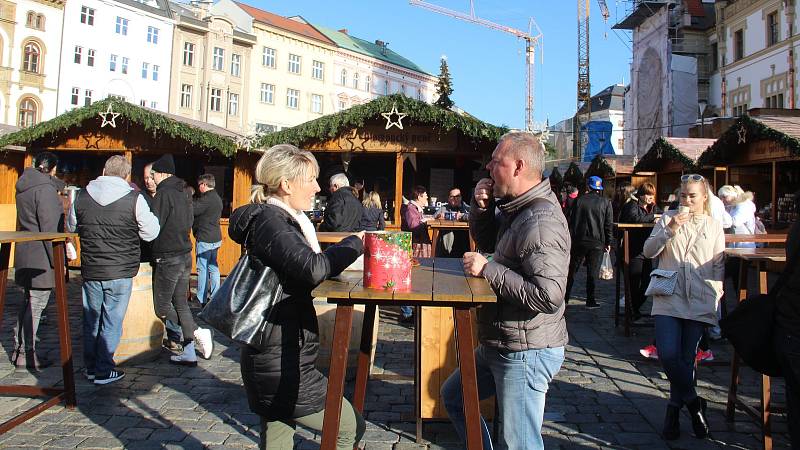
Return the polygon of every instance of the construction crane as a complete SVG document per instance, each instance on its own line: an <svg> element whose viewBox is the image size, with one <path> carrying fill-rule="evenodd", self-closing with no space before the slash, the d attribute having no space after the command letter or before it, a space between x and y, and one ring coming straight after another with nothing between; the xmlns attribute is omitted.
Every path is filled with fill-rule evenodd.
<svg viewBox="0 0 800 450"><path fill-rule="evenodd" d="M590 36L589 34L590 0L577 0L578 46L578 67L577 90L577 104L576 119L574 123L573 157L577 158L581 158L582 154L581 135L581 123L588 123L591 119L591 94L590 71L589 48ZM606 22L610 14L605 0L597 0L604 20ZM585 116L585 121L580 118ZM584 111L581 115L582 107Z"/></svg>
<svg viewBox="0 0 800 450"><path fill-rule="evenodd" d="M535 48L538 44L541 48L543 35L533 18L529 18L529 31L525 32L511 27L499 24L477 17L474 10L474 0L470 0L470 13L468 14L452 10L420 0L409 0L410 5L421 7L437 13L452 17L499 31L511 34L525 41L526 69L526 114L525 123L526 131L534 131L534 76ZM531 30L535 27L537 35L532 35Z"/></svg>

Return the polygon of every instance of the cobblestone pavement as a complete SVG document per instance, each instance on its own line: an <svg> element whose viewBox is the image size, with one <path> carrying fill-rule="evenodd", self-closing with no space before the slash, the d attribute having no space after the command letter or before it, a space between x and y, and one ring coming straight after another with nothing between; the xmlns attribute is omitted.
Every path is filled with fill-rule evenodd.
<svg viewBox="0 0 800 450"><path fill-rule="evenodd" d="M127 375L122 381L98 388L86 381L81 372L80 317L80 283L71 281L68 286L78 397L78 408L54 407L0 437L0 448L175 448L251 448L257 446L258 418L249 411L240 379L238 349L223 337L217 337L213 358L194 368L182 368L167 364L168 352L152 363L123 367ZM570 340L566 360L548 393L544 431L547 449L569 448L694 449L719 448L754 449L760 447L760 431L756 422L740 411L732 424L725 421L724 410L729 374L729 365L702 365L698 373L698 389L709 401L709 418L713 439L701 441L691 437L689 418L685 413L681 416L682 438L666 444L658 435L665 409L668 384L659 363L642 359L637 350L652 338L652 328L635 328L633 337L626 338L612 322L613 282L600 282L598 297L603 307L589 311L582 304L584 282L581 274L575 284L575 295L567 309ZM398 311L390 307L381 311L380 337L366 404L368 428L364 438L365 449L455 449L461 447L449 422L426 422L423 444L414 443L412 361L413 330L397 323ZM14 319L22 294L11 282L0 337L0 384L61 384L60 368L49 368L38 374L13 369L8 362ZM40 350L53 361L58 358L55 306L50 302L47 321L42 325ZM6 420L42 400L2 396L0 400L0 420ZM750 370L744 368L740 396L757 407L760 396L760 379ZM296 449L319 448L319 436L307 430L297 430ZM784 416L774 418L775 448L788 448ZM718 361L730 361L729 345L717 342L712 347ZM784 401L783 383L773 380L773 397L778 404ZM348 383L348 397L353 383Z"/></svg>

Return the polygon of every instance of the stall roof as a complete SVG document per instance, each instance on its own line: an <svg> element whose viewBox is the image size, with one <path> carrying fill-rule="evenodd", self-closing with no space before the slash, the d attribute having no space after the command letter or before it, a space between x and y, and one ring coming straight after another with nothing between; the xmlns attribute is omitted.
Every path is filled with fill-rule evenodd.
<svg viewBox="0 0 800 450"><path fill-rule="evenodd" d="M596 175L605 178L611 178L620 175L630 175L633 171L633 155L596 155L586 172L586 176Z"/></svg>
<svg viewBox="0 0 800 450"><path fill-rule="evenodd" d="M161 134L186 142L188 146L211 151L217 151L227 156L233 155L237 149L236 141L240 135L223 128L203 122L138 106L118 99L103 99L88 106L71 110L52 119L21 130L0 136L0 148L10 145L18 145L27 146L39 140L51 141L71 128L82 126L94 126L99 129L102 122L101 113L105 113L110 104L114 112L119 113L117 124L128 122L141 127L154 135Z"/></svg>
<svg viewBox="0 0 800 450"><path fill-rule="evenodd" d="M331 139L348 130L363 126L369 121L383 121L381 114L391 111L395 107L405 115L405 123L420 123L437 127L446 132L456 130L465 137L475 142L486 141L497 141L509 129L504 126L495 126L468 115L464 115L399 94L379 97L367 103L352 106L348 109L332 114L277 132L266 135L254 143L253 148L267 148L277 144L287 143L303 147L311 142Z"/></svg>
<svg viewBox="0 0 800 450"><path fill-rule="evenodd" d="M634 167L634 172L645 171L658 171L665 160L670 161L675 161L683 164L685 168L690 169L697 167L700 155L713 144L715 143L715 139L695 138L687 138L661 137L656 140L647 152Z"/></svg>
<svg viewBox="0 0 800 450"><path fill-rule="evenodd" d="M794 156L800 156L800 111L796 110L779 111L759 110L750 110L750 114L760 114L756 117L745 115L741 116L708 150L701 155L699 163L705 165L725 164L731 161L733 156L743 151L751 142L763 140L775 141L781 144Z"/></svg>

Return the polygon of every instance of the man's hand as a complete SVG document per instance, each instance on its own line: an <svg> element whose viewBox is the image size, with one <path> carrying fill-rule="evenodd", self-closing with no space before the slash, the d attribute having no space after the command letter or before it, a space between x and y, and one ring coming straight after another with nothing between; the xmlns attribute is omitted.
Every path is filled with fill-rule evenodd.
<svg viewBox="0 0 800 450"><path fill-rule="evenodd" d="M612 251L611 250L611 245L606 245L605 247L605 251L608 252Z"/></svg>
<svg viewBox="0 0 800 450"><path fill-rule="evenodd" d="M464 255L462 260L465 274L476 277L482 276L484 268L488 261L482 254L475 252L466 252Z"/></svg>
<svg viewBox="0 0 800 450"><path fill-rule="evenodd" d="M486 209L492 197L493 180L489 178L483 178L476 185L474 193L474 197L478 206L483 209Z"/></svg>

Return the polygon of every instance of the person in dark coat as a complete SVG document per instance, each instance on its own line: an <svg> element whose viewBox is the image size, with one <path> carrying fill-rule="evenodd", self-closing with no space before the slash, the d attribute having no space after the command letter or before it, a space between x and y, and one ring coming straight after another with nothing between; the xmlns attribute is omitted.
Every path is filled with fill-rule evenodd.
<svg viewBox="0 0 800 450"><path fill-rule="evenodd" d="M366 194L362 204L364 208L362 215L360 226L360 229L367 231L377 231L385 229L384 211L381 205L381 200L379 195L376 191L372 191Z"/></svg>
<svg viewBox="0 0 800 450"><path fill-rule="evenodd" d="M332 232L348 232L360 230L360 224L363 208L354 189L349 186L349 181L344 173L339 173L331 176L329 188L331 192L330 200L328 200L323 222L319 225L319 231ZM311 205L307 205L304 209L308 209Z"/></svg>
<svg viewBox="0 0 800 450"><path fill-rule="evenodd" d="M572 243L568 280L565 293L565 303L568 302L574 280L574 276L584 258L587 266L586 289L586 308L595 308L600 306L595 299L595 285L604 251L610 251L613 239L613 209L610 201L602 195L603 186L601 177L592 176L587 179L587 193L577 198L570 212L568 220Z"/></svg>
<svg viewBox="0 0 800 450"><path fill-rule="evenodd" d="M315 365L319 350L319 329L311 291L326 279L339 274L363 253L363 232L346 238L322 252L312 223L303 212L309 200L319 189L316 179L319 167L313 155L289 144L279 144L265 151L257 165L255 172L258 184L251 197L251 203L236 209L230 217L229 235L234 241L245 246L248 252L278 273L285 296L270 312L269 322L264 331L266 343L264 351L248 346L241 346L241 373L251 410L261 417L260 449L293 448L294 427L299 424L318 431L322 429L327 382L325 376L317 370ZM347 400L343 398L337 449L352 449L360 440L365 430L365 421Z"/></svg>
<svg viewBox="0 0 800 450"><path fill-rule="evenodd" d="M41 316L48 303L51 291L55 287L54 264L64 264L64 261L54 262L52 242L33 241L15 244L15 283L24 289L24 304L20 309L14 329L14 348L11 358L12 364L34 370L48 366L50 362L36 353L36 338ZM34 157L33 166L25 169L16 184L17 231L34 232L63 232L65 222L63 205L58 193L63 184L55 176L58 159L52 152L42 152Z"/></svg>
<svg viewBox="0 0 800 450"><path fill-rule="evenodd" d="M631 279L630 285L634 318L640 316L640 309L646 300L645 292L649 283L649 275L652 270L652 262L642 254L644 243L650 234L652 228L644 228L640 230L630 230L628 234L630 239L629 246L630 261L629 268ZM655 202L656 187L651 183L647 182L642 184L638 189L636 195L638 201L625 203L620 214L619 222L636 224L645 223L654 223L662 212ZM617 254L622 255L622 251Z"/></svg>
<svg viewBox="0 0 800 450"><path fill-rule="evenodd" d="M440 257L461 258L463 254L470 250L469 243L469 230L462 231L449 231L442 233L438 243L432 243L432 245L437 245L436 255ZM454 187L449 192L447 201L434 215L434 219L459 221L468 222L469 218L469 205L463 201L461 190Z"/></svg>
<svg viewBox="0 0 800 450"><path fill-rule="evenodd" d="M215 178L213 174L203 174L198 179L198 189L200 194L193 202L193 210L194 218L192 229L196 242L197 290L197 299L200 304L204 304L208 298L212 297L220 286L220 274L217 259L217 253L222 244L222 237L220 227L220 220L223 207L222 200L215 189Z"/></svg>

